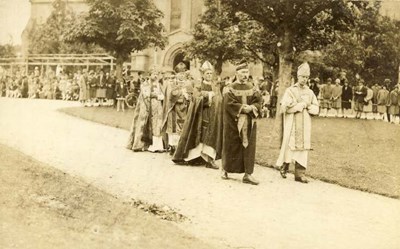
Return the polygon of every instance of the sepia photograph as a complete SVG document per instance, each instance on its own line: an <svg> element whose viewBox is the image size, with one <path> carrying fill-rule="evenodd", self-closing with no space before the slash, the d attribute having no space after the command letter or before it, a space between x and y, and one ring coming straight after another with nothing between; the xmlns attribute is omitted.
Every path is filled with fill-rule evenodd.
<svg viewBox="0 0 400 249"><path fill-rule="evenodd" d="M400 0L14 0L0 0L0 249L262 249L400 249Z"/></svg>

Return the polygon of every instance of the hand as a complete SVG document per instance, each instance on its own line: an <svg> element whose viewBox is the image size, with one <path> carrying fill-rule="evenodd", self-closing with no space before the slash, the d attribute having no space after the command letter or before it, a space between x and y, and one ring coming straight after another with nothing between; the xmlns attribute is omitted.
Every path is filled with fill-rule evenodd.
<svg viewBox="0 0 400 249"><path fill-rule="evenodd" d="M244 105L242 109L242 112L247 114L252 112L253 108L249 105Z"/></svg>

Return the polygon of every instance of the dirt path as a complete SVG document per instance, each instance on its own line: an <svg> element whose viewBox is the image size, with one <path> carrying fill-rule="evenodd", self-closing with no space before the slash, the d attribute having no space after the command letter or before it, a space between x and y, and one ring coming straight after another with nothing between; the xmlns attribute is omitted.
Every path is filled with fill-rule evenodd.
<svg viewBox="0 0 400 249"><path fill-rule="evenodd" d="M132 197L152 203L165 204L178 209L180 213L189 217L190 221L182 223L181 227L195 236L219 247L226 246L236 248L400 248L400 201L344 188L316 181L306 185L295 183L292 175L286 180L282 180L277 172L271 169L256 167L255 175L262 183L258 186L243 185L238 174L234 180L226 181L220 180L218 172L200 167L173 166L167 154L134 153L123 148L128 135L126 131L85 121L56 112L56 108L77 105L73 103L57 101L0 99L0 142L15 148L39 160L54 166L72 175L80 176L88 182L110 193L126 198Z"/></svg>
<svg viewBox="0 0 400 249"><path fill-rule="evenodd" d="M174 223L165 221L132 206L132 202L124 202L78 179L37 161L19 152L0 144L0 156L2 160L0 166L0 221L0 248L4 249L15 248L25 249L29 248L36 249L105 248L118 248L122 249L137 248L155 249L164 248L184 249L191 248L212 248L178 228Z"/></svg>

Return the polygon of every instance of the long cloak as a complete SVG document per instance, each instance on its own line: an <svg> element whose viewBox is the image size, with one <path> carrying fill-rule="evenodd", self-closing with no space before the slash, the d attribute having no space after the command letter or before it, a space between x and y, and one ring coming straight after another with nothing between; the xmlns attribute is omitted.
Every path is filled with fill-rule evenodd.
<svg viewBox="0 0 400 249"><path fill-rule="evenodd" d="M234 82L225 89L224 88L223 111L223 137L222 160L222 165L224 170L229 173L243 173L252 174L254 169L256 146L256 132L257 134L256 118L261 111L262 99L260 93L254 90L252 84ZM241 113L244 104L251 105L253 108L253 112L246 114Z"/></svg>
<svg viewBox="0 0 400 249"><path fill-rule="evenodd" d="M201 156L201 153L205 153L209 157L215 160L221 159L222 145L222 96L218 88L212 89L211 85L202 84L199 90L198 96L194 98L188 109L188 113L176 151L172 160L175 162L186 160L191 160ZM209 92L214 92L215 94L210 101L209 97L207 96Z"/></svg>
<svg viewBox="0 0 400 249"><path fill-rule="evenodd" d="M179 83L175 84L168 84L165 88L165 95L163 107L163 117L162 132L167 134L170 136L173 134L180 135L182 131L185 119L186 119L188 108L190 101L184 97L184 92L185 92L183 83ZM167 139L171 140L170 138Z"/></svg>
<svg viewBox="0 0 400 249"><path fill-rule="evenodd" d="M140 150L147 149L152 143L153 132L152 125L152 114L150 93L151 93L151 85L147 82L142 85L141 92L138 97L137 103L135 107L133 119L130 131L129 141L127 147L129 149L136 150Z"/></svg>
<svg viewBox="0 0 400 249"><path fill-rule="evenodd" d="M319 111L319 106L318 101L313 91L306 87L302 91L297 84L288 88L282 98L281 105L281 109L284 119L284 125L283 138L279 156L276 165L281 166L285 163L289 163L294 160L301 164L303 167L307 168L308 152L311 148L311 119L310 115L317 115ZM301 102L305 102L309 107L301 110Z"/></svg>

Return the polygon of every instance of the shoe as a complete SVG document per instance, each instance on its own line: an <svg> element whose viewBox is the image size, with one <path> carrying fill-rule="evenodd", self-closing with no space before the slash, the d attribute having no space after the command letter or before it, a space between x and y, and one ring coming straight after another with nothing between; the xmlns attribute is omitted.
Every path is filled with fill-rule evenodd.
<svg viewBox="0 0 400 249"><path fill-rule="evenodd" d="M212 162L206 163L206 168L216 169L220 169L219 168L215 163L213 160Z"/></svg>
<svg viewBox="0 0 400 249"><path fill-rule="evenodd" d="M175 152L175 147L173 146L170 147L169 155L173 156Z"/></svg>
<svg viewBox="0 0 400 249"><path fill-rule="evenodd" d="M309 182L308 180L305 176L305 174L306 168L302 166L297 162L295 162L295 181L303 183L307 183Z"/></svg>
<svg viewBox="0 0 400 249"><path fill-rule="evenodd" d="M280 169L280 173L282 177L282 178L286 179L287 178L287 174L289 167L289 163L284 163L281 167Z"/></svg>
<svg viewBox="0 0 400 249"><path fill-rule="evenodd" d="M255 178L250 175L245 175L243 178L242 182L245 183L254 185L258 185L259 183Z"/></svg>
<svg viewBox="0 0 400 249"><path fill-rule="evenodd" d="M309 182L307 178L303 177L295 177L295 181L307 184Z"/></svg>
<svg viewBox="0 0 400 249"><path fill-rule="evenodd" d="M221 171L221 177L224 181L225 180L229 179L228 174L223 168Z"/></svg>

